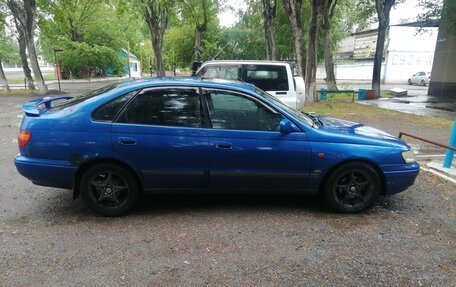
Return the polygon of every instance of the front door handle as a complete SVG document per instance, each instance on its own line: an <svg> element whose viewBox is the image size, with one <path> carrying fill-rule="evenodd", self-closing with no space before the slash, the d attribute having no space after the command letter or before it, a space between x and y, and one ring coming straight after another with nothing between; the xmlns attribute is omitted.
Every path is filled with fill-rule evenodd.
<svg viewBox="0 0 456 287"><path fill-rule="evenodd" d="M217 143L216 146L217 149L232 149L232 144L230 143Z"/></svg>
<svg viewBox="0 0 456 287"><path fill-rule="evenodd" d="M119 137L118 140L119 144L124 145L136 145L137 142L136 139L128 137Z"/></svg>

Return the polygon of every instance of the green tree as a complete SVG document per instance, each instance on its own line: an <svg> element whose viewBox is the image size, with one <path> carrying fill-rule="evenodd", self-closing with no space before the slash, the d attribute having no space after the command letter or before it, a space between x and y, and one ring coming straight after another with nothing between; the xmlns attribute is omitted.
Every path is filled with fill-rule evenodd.
<svg viewBox="0 0 456 287"><path fill-rule="evenodd" d="M7 5L18 24L16 29L20 30L24 37L29 57L34 75L37 82L38 87L41 94L47 94L47 88L39 66L38 61L36 49L34 39L35 41L36 19L37 9L35 0L6 0Z"/></svg>
<svg viewBox="0 0 456 287"><path fill-rule="evenodd" d="M141 31L142 22L138 20L138 16L129 2L119 0L103 1L81 0L55 0L51 1L41 0L39 4L43 14L40 20L41 36L41 41L44 55L48 60L53 61L53 53L55 48L64 49L63 54L59 58L66 76L77 77L95 75L105 75L107 71L111 69L116 73L121 74L123 64L117 54L121 49L125 49L131 43L138 43L142 40Z"/></svg>
<svg viewBox="0 0 456 287"><path fill-rule="evenodd" d="M307 64L305 61L303 50L302 48L303 44L303 36L302 13L302 0L283 0L283 4L290 23L293 34L294 42L295 53L297 62L298 74L303 77L305 70L307 73ZM311 35L310 31L308 35ZM311 29L311 27L308 28ZM306 52L309 53L309 51Z"/></svg>
<svg viewBox="0 0 456 287"><path fill-rule="evenodd" d="M337 87L335 79L333 50L332 23L335 9L337 4L337 0L323 0L320 4L319 11L321 28L324 35L324 54L326 77L326 82L328 90L333 91L337 91Z"/></svg>
<svg viewBox="0 0 456 287"><path fill-rule="evenodd" d="M269 60L276 60L277 53L276 50L276 46L274 28L274 24L277 13L277 0L262 0L263 12L263 25L265 37L266 47L266 58Z"/></svg>
<svg viewBox="0 0 456 287"><path fill-rule="evenodd" d="M0 84L4 91L10 91L9 85L4 72L2 64L6 62L12 62L17 60L17 55L16 51L17 51L13 38L5 33L5 24L6 26L5 17L5 13L2 8L0 11Z"/></svg>
<svg viewBox="0 0 456 287"><path fill-rule="evenodd" d="M157 76L165 76L165 69L163 56L163 52L164 36L165 32L168 27L169 19L175 8L174 5L175 4L173 0L135 0L134 3L138 6L149 29L151 41L155 58L157 72Z"/></svg>

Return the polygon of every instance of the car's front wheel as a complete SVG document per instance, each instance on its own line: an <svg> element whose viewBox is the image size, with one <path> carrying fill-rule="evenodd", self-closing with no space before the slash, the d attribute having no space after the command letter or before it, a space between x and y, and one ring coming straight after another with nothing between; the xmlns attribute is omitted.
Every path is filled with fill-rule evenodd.
<svg viewBox="0 0 456 287"><path fill-rule="evenodd" d="M98 164L89 168L83 175L80 182L81 194L83 200L90 209L99 214L105 216L118 216L126 214L133 207L137 200L139 191L138 185L135 179L129 171L117 165L108 163Z"/></svg>
<svg viewBox="0 0 456 287"><path fill-rule="evenodd" d="M381 191L381 180L376 170L369 165L362 162L352 162L343 165L335 169L327 178L323 191L326 203L335 211L343 213L353 213L365 211L371 207L377 200Z"/></svg>
<svg viewBox="0 0 456 287"><path fill-rule="evenodd" d="M412 85L412 83L411 79L408 79L408 85Z"/></svg>

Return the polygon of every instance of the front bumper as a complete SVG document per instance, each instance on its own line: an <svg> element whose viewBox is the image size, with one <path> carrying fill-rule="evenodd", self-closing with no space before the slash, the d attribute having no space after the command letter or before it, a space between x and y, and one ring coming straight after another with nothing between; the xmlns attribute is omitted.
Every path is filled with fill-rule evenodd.
<svg viewBox="0 0 456 287"><path fill-rule="evenodd" d="M414 184L415 180L419 173L420 168L418 163L415 163L399 165L386 165L380 166L385 176L386 184L386 188L385 195L390 195L395 194L401 192L405 190L409 187Z"/></svg>
<svg viewBox="0 0 456 287"><path fill-rule="evenodd" d="M67 161L32 158L24 156L19 154L15 157L14 162L17 169L20 174L33 182L34 184L44 186L71 189L73 185L74 177L78 167Z"/></svg>

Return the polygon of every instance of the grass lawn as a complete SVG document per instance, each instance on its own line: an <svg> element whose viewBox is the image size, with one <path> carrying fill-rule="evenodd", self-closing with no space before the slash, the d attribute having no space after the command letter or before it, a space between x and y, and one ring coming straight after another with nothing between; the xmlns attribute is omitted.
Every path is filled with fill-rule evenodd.
<svg viewBox="0 0 456 287"><path fill-rule="evenodd" d="M424 126L426 127L440 129L451 129L453 122L447 119L440 118L429 116L424 116L409 114L391 110L384 109L369 105L350 102L341 102L322 101L315 103L305 104L304 111L309 112L314 112L317 114L338 118L356 121L372 123L373 122L380 126L383 122L390 121L395 122L398 127L405 124L409 125L413 125L417 128Z"/></svg>
<svg viewBox="0 0 456 287"><path fill-rule="evenodd" d="M8 77L8 82L12 84L23 84L24 82L24 77ZM43 76L45 81L57 80L54 74L47 74Z"/></svg>
<svg viewBox="0 0 456 287"><path fill-rule="evenodd" d="M4 91L0 91L0 96L7 96L24 95L31 95L38 94L38 90L32 91L33 90L17 89L13 89L8 92Z"/></svg>

